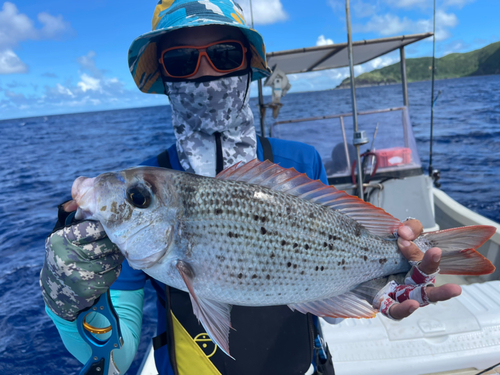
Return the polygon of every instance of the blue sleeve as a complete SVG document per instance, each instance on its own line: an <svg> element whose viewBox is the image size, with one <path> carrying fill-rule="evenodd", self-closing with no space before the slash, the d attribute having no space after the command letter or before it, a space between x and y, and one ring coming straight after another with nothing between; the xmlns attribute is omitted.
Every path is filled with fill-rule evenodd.
<svg viewBox="0 0 500 375"><path fill-rule="evenodd" d="M147 279L147 275L141 270L136 270L131 267L126 259L122 262L122 268L119 276L116 281L112 284L110 289L123 290L134 290L143 289Z"/></svg>
<svg viewBox="0 0 500 375"><path fill-rule="evenodd" d="M278 164L284 168L294 168L301 173L305 173L310 178L316 180L321 180L324 184L328 184L326 172L320 156L316 149L312 146L299 142L285 140L273 138L267 138L271 144L274 159L274 163ZM259 140L258 142L257 151L257 156L259 160L263 161L263 150Z"/></svg>
<svg viewBox="0 0 500 375"><path fill-rule="evenodd" d="M120 320L120 325L124 344L121 349L113 351L113 357L117 366L121 373L125 373L130 366L136 354L139 343L142 323L144 295L144 289L131 291L111 290L111 300ZM67 350L82 363L86 363L91 355L91 348L82 338L79 334L76 321L71 322L63 319L54 314L50 309L46 307L46 312L53 321ZM109 324L102 314L93 314L88 317L87 322L93 326L101 328L105 327ZM95 336L104 341L110 334L104 334Z"/></svg>

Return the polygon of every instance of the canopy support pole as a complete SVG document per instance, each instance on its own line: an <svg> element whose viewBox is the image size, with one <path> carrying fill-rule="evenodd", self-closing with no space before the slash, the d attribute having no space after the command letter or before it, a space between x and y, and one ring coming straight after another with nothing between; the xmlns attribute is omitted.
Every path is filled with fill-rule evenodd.
<svg viewBox="0 0 500 375"><path fill-rule="evenodd" d="M259 106L260 124L261 136L265 137L265 118L264 120L265 114L265 107L263 97L263 92L262 79L258 79L258 92Z"/></svg>
<svg viewBox="0 0 500 375"><path fill-rule="evenodd" d="M359 132L358 125L356 96L355 87L354 66L352 46L351 24L350 9L350 5L349 0L346 0L345 4L346 8L347 35L348 39L348 48L349 66L350 72L351 94L352 99L354 134L354 138L353 143L356 149L357 158L358 180L358 194L360 199L364 201L363 176L362 165L360 153L360 143L356 141L359 137Z"/></svg>
<svg viewBox="0 0 500 375"><path fill-rule="evenodd" d="M404 106L409 107L408 89L407 84L407 74L406 63L404 46L403 46L401 47L400 48L400 62L401 72L402 82L403 96Z"/></svg>

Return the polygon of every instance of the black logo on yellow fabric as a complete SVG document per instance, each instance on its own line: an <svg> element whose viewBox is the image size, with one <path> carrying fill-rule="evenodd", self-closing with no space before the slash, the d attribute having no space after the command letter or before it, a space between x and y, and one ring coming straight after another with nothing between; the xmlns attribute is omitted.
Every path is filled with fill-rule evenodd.
<svg viewBox="0 0 500 375"><path fill-rule="evenodd" d="M207 357L208 358L209 358L214 355L217 349L217 346L210 338L207 333L199 333L194 339L194 340L199 346Z"/></svg>

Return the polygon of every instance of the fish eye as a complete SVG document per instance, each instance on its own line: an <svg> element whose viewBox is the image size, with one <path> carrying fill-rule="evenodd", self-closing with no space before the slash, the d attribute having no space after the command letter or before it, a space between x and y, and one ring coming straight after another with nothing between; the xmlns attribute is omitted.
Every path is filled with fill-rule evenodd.
<svg viewBox="0 0 500 375"><path fill-rule="evenodd" d="M135 207L143 209L149 207L151 203L151 194L146 187L140 185L136 185L131 187L127 189L126 196L127 194L127 200Z"/></svg>

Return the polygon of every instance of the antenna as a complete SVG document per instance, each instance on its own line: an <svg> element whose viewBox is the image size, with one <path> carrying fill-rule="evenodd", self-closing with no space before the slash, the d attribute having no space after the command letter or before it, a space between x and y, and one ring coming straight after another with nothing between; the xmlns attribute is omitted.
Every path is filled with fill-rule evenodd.
<svg viewBox="0 0 500 375"><path fill-rule="evenodd" d="M430 147L429 166L428 170L429 176L433 176L433 167L432 163L433 151L433 124L434 106L435 102L434 97L435 70L435 39L436 41L435 35L436 13L436 0L434 0L433 28L433 46L432 69L432 77L431 100L431 112L430 135Z"/></svg>
<svg viewBox="0 0 500 375"><path fill-rule="evenodd" d="M251 17L251 24L253 30L254 28L254 22L253 15L252 0L249 0L250 7Z"/></svg>

